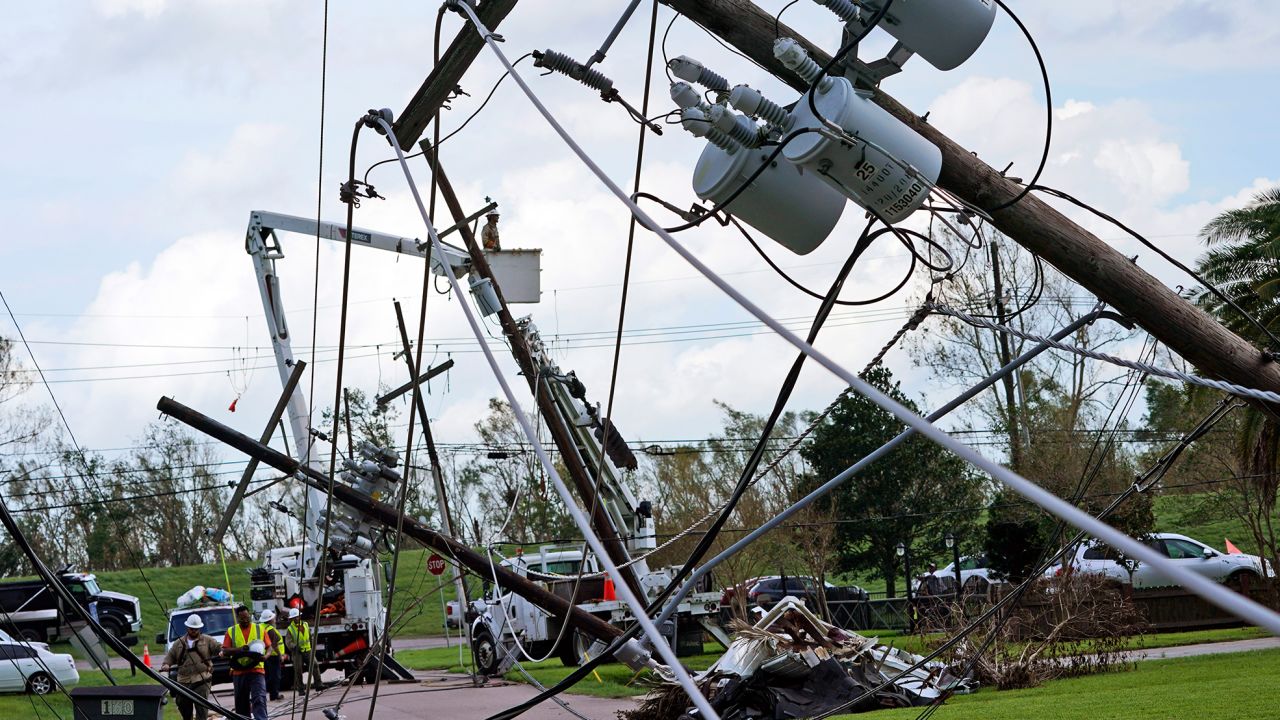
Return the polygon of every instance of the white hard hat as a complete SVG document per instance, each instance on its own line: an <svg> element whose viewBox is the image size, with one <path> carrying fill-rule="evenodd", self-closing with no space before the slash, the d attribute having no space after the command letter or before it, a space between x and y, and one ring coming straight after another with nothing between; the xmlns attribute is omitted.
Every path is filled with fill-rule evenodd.
<svg viewBox="0 0 1280 720"><path fill-rule="evenodd" d="M199 629L204 627L203 621L200 615L193 613L188 616L185 622L186 628Z"/></svg>
<svg viewBox="0 0 1280 720"><path fill-rule="evenodd" d="M274 611L270 609L264 609L261 614L259 618L259 622L265 623L273 621L275 619L276 615Z"/></svg>
<svg viewBox="0 0 1280 720"><path fill-rule="evenodd" d="M299 618L301 614L298 608L290 608L288 615L289 619Z"/></svg>
<svg viewBox="0 0 1280 720"><path fill-rule="evenodd" d="M261 641L255 641L249 644L249 651L260 655L265 652L265 644Z"/></svg>

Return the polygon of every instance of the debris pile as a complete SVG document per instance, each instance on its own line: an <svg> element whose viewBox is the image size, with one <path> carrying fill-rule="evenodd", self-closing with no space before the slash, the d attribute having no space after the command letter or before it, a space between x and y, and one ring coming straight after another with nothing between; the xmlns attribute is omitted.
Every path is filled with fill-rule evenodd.
<svg viewBox="0 0 1280 720"><path fill-rule="evenodd" d="M951 676L941 663L929 663L914 671L908 669L923 658L829 624L806 609L801 599L786 597L754 625L739 624L735 629L735 639L721 658L696 679L699 686L723 720L807 718L840 707L842 712L860 712L883 708L923 705L949 695L974 691L976 684ZM621 720L693 720L700 717L677 685L665 682L647 696L634 711L619 713Z"/></svg>

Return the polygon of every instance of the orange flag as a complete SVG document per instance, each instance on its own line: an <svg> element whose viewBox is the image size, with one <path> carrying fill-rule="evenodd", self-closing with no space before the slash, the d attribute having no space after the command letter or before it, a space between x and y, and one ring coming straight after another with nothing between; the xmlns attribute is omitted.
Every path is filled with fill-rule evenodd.
<svg viewBox="0 0 1280 720"><path fill-rule="evenodd" d="M1224 538L1228 554L1242 554L1240 550L1228 539Z"/></svg>

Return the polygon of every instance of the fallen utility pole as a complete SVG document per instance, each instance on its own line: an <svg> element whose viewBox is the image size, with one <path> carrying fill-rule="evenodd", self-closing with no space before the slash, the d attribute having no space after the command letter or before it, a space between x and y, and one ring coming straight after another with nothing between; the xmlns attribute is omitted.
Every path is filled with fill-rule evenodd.
<svg viewBox="0 0 1280 720"><path fill-rule="evenodd" d="M495 577L498 585L524 597L574 628L594 638L608 642L621 635L621 631L603 620L572 605L565 599L477 553L470 548L400 513L392 506L375 500L342 483L332 483L334 498L367 515L378 522L391 527L402 521L404 534L439 552L482 577ZM309 466L300 464L291 457L167 397L162 397L157 404L158 410L274 468L293 475L309 486L326 493L331 485L325 474Z"/></svg>
<svg viewBox="0 0 1280 720"><path fill-rule="evenodd" d="M1127 258L1035 196L1029 194L1011 206L991 213L996 228L1049 263L1134 321L1205 374L1253 388L1280 392L1280 365L1269 360L1257 347L1230 331ZM790 37L802 44L815 62L825 66L831 56L749 0L660 0L678 12L701 25L802 93L809 86L774 58L773 45L777 37ZM1023 189L878 88L873 101L941 149L943 162L937 185L978 208L994 208L1015 198Z"/></svg>
<svg viewBox="0 0 1280 720"><path fill-rule="evenodd" d="M431 120L450 96L458 87L462 77L484 47L484 40L468 25L464 26L430 72L422 85L392 125L403 150L409 150L422 134ZM490 28L496 28L515 6L517 0L484 0L476 6L477 16Z"/></svg>
<svg viewBox="0 0 1280 720"><path fill-rule="evenodd" d="M540 412L560 453L563 462L591 519L592 527L637 598L647 597L629 563L630 557L608 513L596 496L594 473L585 465L572 435L559 419L561 415L534 361L524 335L510 312L500 287L490 268L486 257L469 226L461 224L459 230L472 262L471 272L489 280L498 299L498 317L513 354L536 399ZM456 222L460 223L466 216L452 186L439 164L437 156L428 142L424 139L420 144L445 202Z"/></svg>

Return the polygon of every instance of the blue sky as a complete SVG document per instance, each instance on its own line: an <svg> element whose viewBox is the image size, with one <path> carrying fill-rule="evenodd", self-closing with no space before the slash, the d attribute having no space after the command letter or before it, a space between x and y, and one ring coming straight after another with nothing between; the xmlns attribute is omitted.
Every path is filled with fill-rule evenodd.
<svg viewBox="0 0 1280 720"><path fill-rule="evenodd" d="M239 244L251 208L310 215L317 200L321 3L235 0L101 0L6 6L0 24L0 83L6 95L0 170L9 179L0 203L7 226L0 248L0 284L30 338L52 344L35 345L41 364L52 369L112 366L57 374L54 387L83 443L92 447L121 447L140 435L159 394L171 394L255 434L279 390L273 371L213 372L243 366L266 340L250 265ZM1273 139L1280 5L1264 0L1098 0L1083 4L1033 0L1012 3L1040 44L1051 74L1059 127L1046 180L1133 224L1190 262L1199 253L1194 235L1206 219L1280 179L1280 151ZM445 146L444 161L469 208L491 195L502 204L505 244L543 248L543 303L529 309L547 333L608 330L615 323L627 215L573 159L508 81L473 125ZM618 424L634 438L699 438L716 428L715 398L752 411L765 412L791 352L780 340L738 336L630 347L622 364ZM1028 174L1040 152L1044 103L1031 51L1008 18L1000 16L988 41L968 64L945 74L916 59L884 88L995 165ZM335 220L351 124L369 106L400 110L429 70L434 5L402 2L331 3L323 214ZM652 237L640 238L629 328L661 328L747 319ZM525 63L526 78L617 181L629 186L636 125L566 77L540 77ZM587 58L625 3L523 0L502 29L510 55L548 47ZM355 258L353 342L377 345L395 338L389 298L400 297L416 308L418 271L391 258ZM811 315L813 302L787 289L732 233L710 230L685 234L695 252L777 316ZM462 442L496 387L476 354L461 355L446 392L433 387L432 410L443 437ZM687 184L699 143L674 128L648 145L645 187L683 204L694 200ZM682 20L671 30L668 52L696 56L735 82L747 82L788 103L795 95ZM367 202L356 223L414 237L424 234L398 171L385 165L371 179L389 200ZM833 329L823 345L849 366L859 367L910 311L904 296L883 303L896 314ZM639 102L648 9L636 15L602 66L628 99ZM294 328L309 328L314 241L290 236L281 270ZM814 287L824 286L851 239L854 212L848 212L835 237L812 256L798 257L770 245L779 262ZM320 345L336 338L337 246L321 250ZM840 29L825 10L805 0L786 12L786 22L830 49ZM449 130L476 106L500 71L486 53L462 82L468 93L444 120ZM855 274L855 286L869 293L901 267L900 248L876 248ZM562 351L602 402L610 359L607 349ZM369 388L399 372L382 347L349 366L349 382ZM455 301L436 295L427 314L434 338L466 335ZM834 380L815 370L804 375L794 407L820 407L839 389ZM926 393L928 376L899 352L889 362L915 392ZM389 154L374 135L361 137L360 169ZM1172 285L1187 282L1143 251L1140 262ZM75 342L199 346L201 350L78 346ZM1089 219L1086 225L1130 255L1139 249ZM654 114L669 107L662 79L654 84ZM317 365L317 387L332 384L332 365ZM222 410L241 391L245 397L234 416ZM452 15L445 20L446 43L460 25ZM194 366L210 373L163 377ZM81 380L151 374L138 380Z"/></svg>

